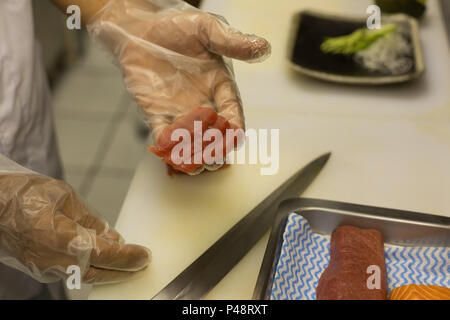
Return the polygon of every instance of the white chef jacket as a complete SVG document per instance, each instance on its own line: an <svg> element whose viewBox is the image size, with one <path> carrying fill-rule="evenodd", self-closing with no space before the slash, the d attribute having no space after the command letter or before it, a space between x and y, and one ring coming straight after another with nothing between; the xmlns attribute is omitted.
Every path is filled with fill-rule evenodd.
<svg viewBox="0 0 450 320"><path fill-rule="evenodd" d="M62 178L62 173L58 151L56 144L50 94L43 64L39 45L35 38L31 0L0 0L0 153L25 167L37 172L57 178ZM0 264L0 299L26 299L36 296L45 287L25 274Z"/></svg>

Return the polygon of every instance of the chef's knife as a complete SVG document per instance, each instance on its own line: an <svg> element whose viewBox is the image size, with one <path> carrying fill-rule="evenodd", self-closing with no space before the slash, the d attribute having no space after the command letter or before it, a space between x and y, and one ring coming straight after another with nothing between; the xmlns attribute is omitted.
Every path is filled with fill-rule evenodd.
<svg viewBox="0 0 450 320"><path fill-rule="evenodd" d="M152 298L157 300L180 299L199 299L209 292L240 260L269 229L273 222L279 203L285 199L298 196L306 189L319 173L329 159L331 153L327 153L314 160L293 175L253 209L188 267L155 296Z"/></svg>

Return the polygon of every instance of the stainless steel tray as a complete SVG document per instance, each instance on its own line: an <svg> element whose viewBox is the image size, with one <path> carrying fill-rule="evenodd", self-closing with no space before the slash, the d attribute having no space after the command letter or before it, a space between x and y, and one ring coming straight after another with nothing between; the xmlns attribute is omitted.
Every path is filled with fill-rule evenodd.
<svg viewBox="0 0 450 320"><path fill-rule="evenodd" d="M341 225L351 225L361 228L372 228L382 232L385 244L408 246L417 246L450 247L450 218L441 216L391 209L315 199L297 198L285 200L280 204L271 233L253 295L254 300L269 299L276 267L279 259L282 243L283 234L289 213L297 213L307 219L313 231L325 235L330 235L334 229Z"/></svg>

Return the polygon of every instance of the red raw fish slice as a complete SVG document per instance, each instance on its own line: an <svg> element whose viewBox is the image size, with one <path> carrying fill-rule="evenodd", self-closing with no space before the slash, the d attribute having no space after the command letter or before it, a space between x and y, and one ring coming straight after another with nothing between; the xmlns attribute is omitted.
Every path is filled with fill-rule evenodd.
<svg viewBox="0 0 450 320"><path fill-rule="evenodd" d="M214 109L202 107L198 107L193 109L185 116L179 119L172 124L164 128L162 132L158 138L157 145L149 148L150 151L160 157L162 157L168 153L178 142L171 140L172 132L177 129L181 129L182 128L188 130L193 136L194 130L194 121L202 121L202 130L203 132L207 129L209 125L215 122L218 116Z"/></svg>
<svg viewBox="0 0 450 320"><path fill-rule="evenodd" d="M203 157L203 152L207 146L212 144L221 143L215 141L215 137L212 137L212 141L202 141L202 149L195 153L194 144L194 139L192 139L191 150L191 164L187 164L183 163L179 165L171 164L174 168L178 170L186 173L190 173L194 172L203 165L205 164L205 160ZM215 159L211 159L216 163L223 160L226 150L225 139L225 135L226 129L231 128L229 123L223 116L218 116L215 122L211 125L203 128L203 133L208 129L216 129L220 131L223 137L223 150L222 157ZM194 164L194 160L196 159L196 155L201 160L201 164ZM215 151L213 151L211 156L215 157Z"/></svg>
<svg viewBox="0 0 450 320"><path fill-rule="evenodd" d="M387 275L384 257L384 246L381 233L372 229L365 230L350 226L339 226L332 234L330 248L330 263L320 277L316 291L316 296L317 300L384 300L387 296ZM367 282L368 277L367 268L370 266L378 266L380 269L380 288L368 289Z"/></svg>
<svg viewBox="0 0 450 320"><path fill-rule="evenodd" d="M193 173L206 163L203 158L203 152L208 145L218 143L222 143L222 157L219 159L212 159L216 162L221 161L226 155L227 150L232 150L235 145L236 147L239 139L235 138L228 145L227 149L226 132L227 129L237 129L237 127L231 124L222 116L218 116L216 112L209 108L197 107L184 117L178 120L171 125L165 128L158 139L158 142L156 146L150 146L149 150L175 169L187 173ZM191 135L191 163L186 163L176 164L171 160L172 150L181 141L171 141L171 136L173 131L180 128L187 129ZM202 149L196 153L194 153L194 121L202 121L202 137L206 130L214 128L220 131L223 137L222 142L216 142L213 136L212 141L202 141ZM194 164L197 155L201 159L201 163ZM211 154L215 158L215 149Z"/></svg>

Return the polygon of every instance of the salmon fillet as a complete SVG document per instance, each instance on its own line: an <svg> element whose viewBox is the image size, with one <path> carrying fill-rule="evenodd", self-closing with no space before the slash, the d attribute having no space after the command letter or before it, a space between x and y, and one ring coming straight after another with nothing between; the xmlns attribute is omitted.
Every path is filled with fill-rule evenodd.
<svg viewBox="0 0 450 320"><path fill-rule="evenodd" d="M341 226L334 231L331 237L330 252L330 260L329 264L321 276L316 291L316 296L317 300L384 300L387 296L387 275L384 257L384 246L381 234L375 230L365 230L350 226ZM373 265L378 266L380 273L379 289L376 288L372 289L368 287L367 282L372 273L368 273L368 267Z"/></svg>
<svg viewBox="0 0 450 320"><path fill-rule="evenodd" d="M411 284L398 287L392 290L389 297L390 300L450 300L450 288L440 286L432 285L422 285Z"/></svg>

